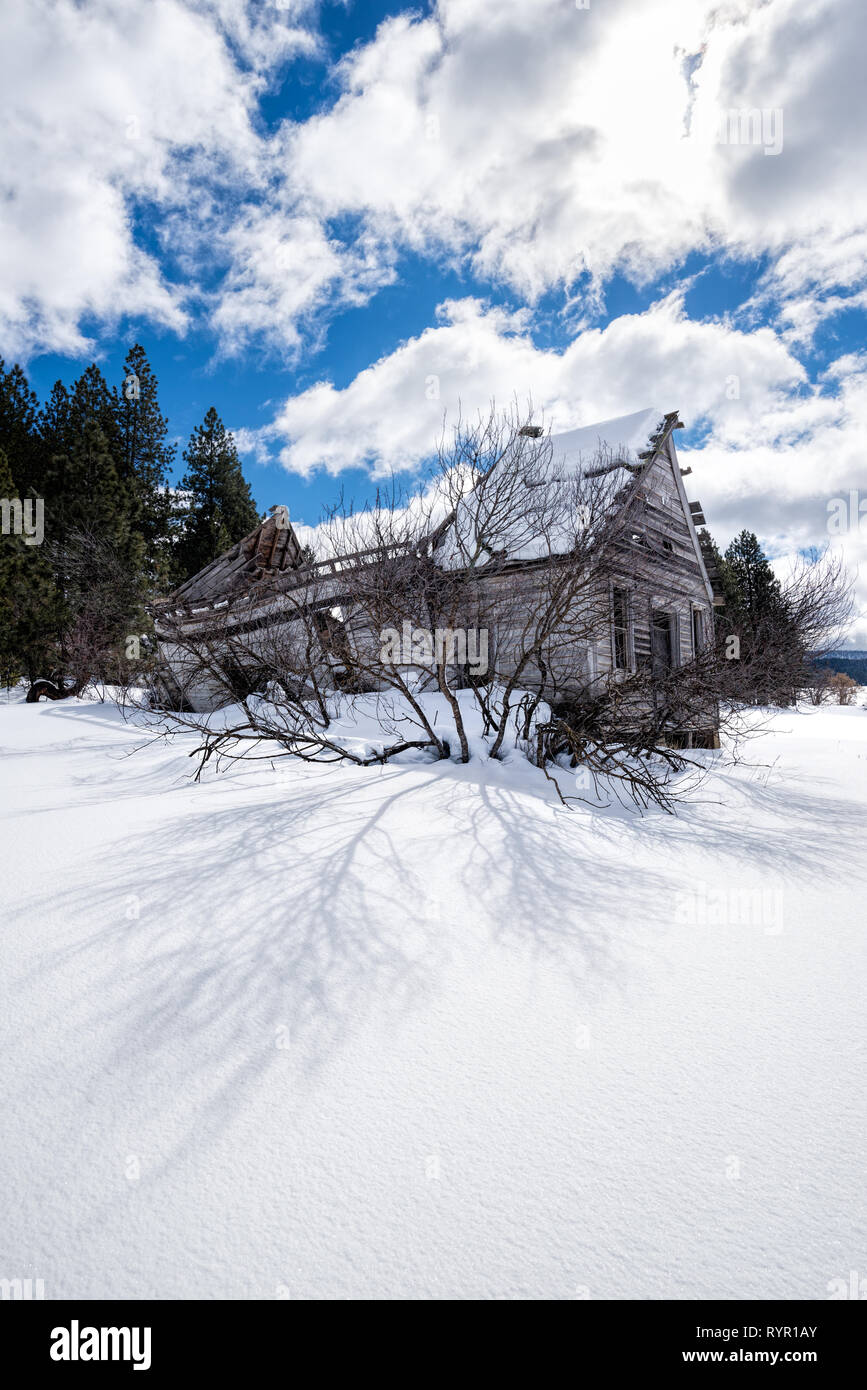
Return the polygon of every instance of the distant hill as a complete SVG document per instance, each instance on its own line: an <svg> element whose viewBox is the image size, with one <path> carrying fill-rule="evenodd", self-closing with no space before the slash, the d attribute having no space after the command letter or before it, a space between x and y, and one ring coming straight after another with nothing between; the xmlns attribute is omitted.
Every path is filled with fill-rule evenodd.
<svg viewBox="0 0 867 1390"><path fill-rule="evenodd" d="M860 685L867 685L867 651L853 650L838 653L816 659L814 665L819 669L828 669L838 672L843 672L848 675Z"/></svg>

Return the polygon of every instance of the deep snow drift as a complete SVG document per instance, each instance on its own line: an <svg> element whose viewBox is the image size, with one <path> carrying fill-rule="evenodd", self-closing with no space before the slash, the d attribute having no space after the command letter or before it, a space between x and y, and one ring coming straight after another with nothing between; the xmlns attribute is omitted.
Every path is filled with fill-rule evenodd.
<svg viewBox="0 0 867 1390"><path fill-rule="evenodd" d="M867 711L857 707L780 713L747 753L752 765L717 769L678 817L560 805L543 776L522 763L402 764L367 769L260 763L191 785L188 740L150 745L108 705L0 705L2 764L2 1089L0 1277L44 1279L46 1297L825 1298L831 1280L867 1275L865 1199Z"/></svg>

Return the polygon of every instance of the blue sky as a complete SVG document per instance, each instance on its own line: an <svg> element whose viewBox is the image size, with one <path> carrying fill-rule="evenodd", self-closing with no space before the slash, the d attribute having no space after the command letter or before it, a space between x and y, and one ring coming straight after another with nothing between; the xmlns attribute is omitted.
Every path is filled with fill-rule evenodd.
<svg viewBox="0 0 867 1390"><path fill-rule="evenodd" d="M444 416L532 396L536 414L558 431L655 405L680 409L687 426L677 441L712 530L724 541L744 524L757 531L777 562L827 538L827 507L834 496L867 494L862 443L867 422L867 367L863 353L867 289L867 196L857 175L867 128L865 29L855 0L713 4L698 0L562 0L442 1L438 5L162 0L141 7L114 0L39 0L0 17L0 66L9 112L0 167L0 353L23 362L40 397L95 359L117 380L127 347L143 342L157 375L172 435L182 444L212 403L235 432L258 506L286 502L294 519L312 524L339 488L363 498L393 469L410 481L423 466ZM866 542L856 517L840 543L857 565Z"/></svg>

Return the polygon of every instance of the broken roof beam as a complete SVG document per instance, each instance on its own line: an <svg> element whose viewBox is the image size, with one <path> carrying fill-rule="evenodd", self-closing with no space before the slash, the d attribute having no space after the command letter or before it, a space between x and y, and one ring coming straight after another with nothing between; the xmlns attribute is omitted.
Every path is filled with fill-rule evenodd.
<svg viewBox="0 0 867 1390"><path fill-rule="evenodd" d="M625 459L617 459L595 468L586 470L585 476L588 478L597 478L617 471L624 470L634 473L638 473L642 471L640 465L632 463Z"/></svg>

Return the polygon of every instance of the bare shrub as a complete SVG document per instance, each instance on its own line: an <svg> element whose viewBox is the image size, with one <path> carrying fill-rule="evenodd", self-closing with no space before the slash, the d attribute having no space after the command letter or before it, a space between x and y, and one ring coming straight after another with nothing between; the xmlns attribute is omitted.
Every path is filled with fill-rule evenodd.
<svg viewBox="0 0 867 1390"><path fill-rule="evenodd" d="M828 682L831 693L839 705L849 705L853 704L858 687L856 682L844 672L836 672Z"/></svg>
<svg viewBox="0 0 867 1390"><path fill-rule="evenodd" d="M803 697L813 706L819 707L829 699L832 693L830 682L831 674L829 670L821 668L815 668L809 675L802 693Z"/></svg>

